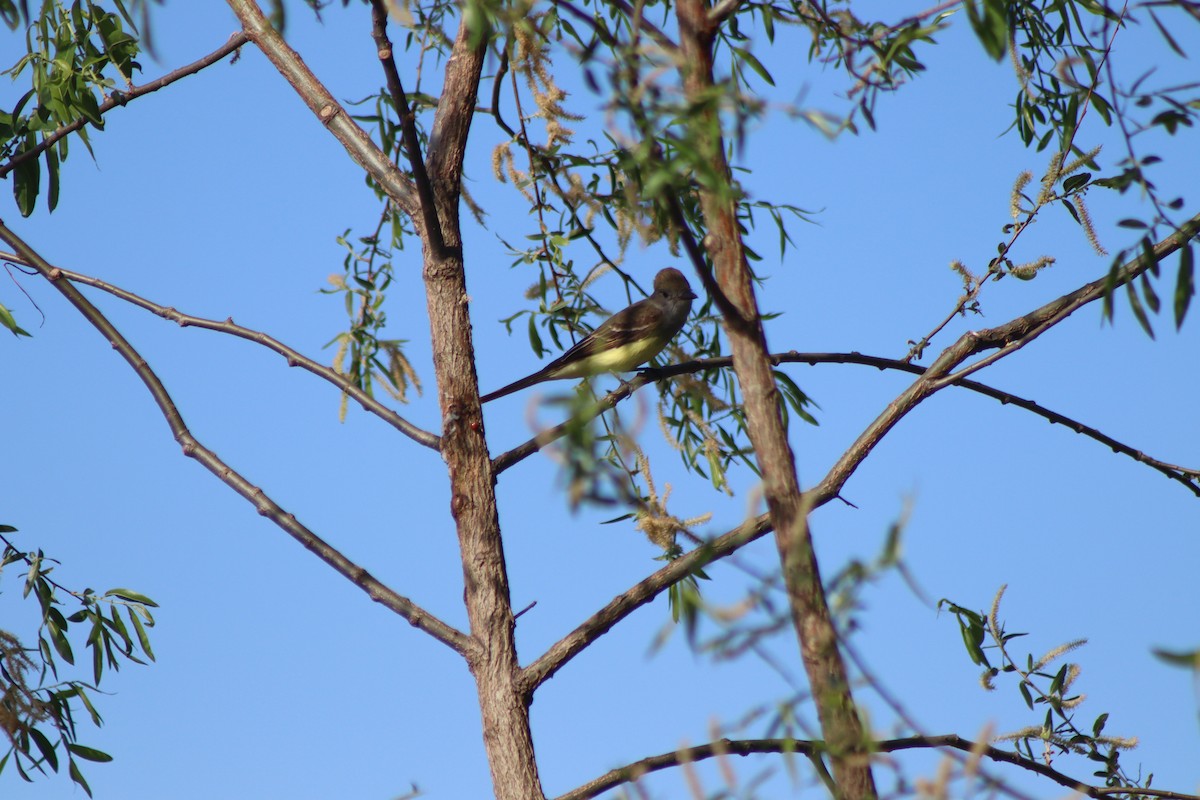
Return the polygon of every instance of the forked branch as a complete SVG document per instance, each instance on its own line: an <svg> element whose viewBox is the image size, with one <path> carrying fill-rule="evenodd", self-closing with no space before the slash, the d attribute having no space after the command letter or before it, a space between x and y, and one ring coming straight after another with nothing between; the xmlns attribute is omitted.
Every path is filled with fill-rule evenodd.
<svg viewBox="0 0 1200 800"><path fill-rule="evenodd" d="M413 218L419 218L420 208L414 185L351 117L265 17L255 0L226 0L242 24L246 35L266 56L309 108L343 146L350 157L371 176L384 192Z"/></svg>
<svg viewBox="0 0 1200 800"><path fill-rule="evenodd" d="M437 618L415 603L392 590L301 523L271 499L267 494L229 466L193 436L161 380L141 355L104 315L74 285L0 221L0 237L12 247L24 262L29 264L51 283L112 346L132 367L154 398L184 454L195 459L224 483L255 506L259 514L269 519L299 543L363 591L372 599L466 657L472 656L478 645L467 635Z"/></svg>
<svg viewBox="0 0 1200 800"><path fill-rule="evenodd" d="M884 436L905 416L921 402L947 386L960 382L967 376L1017 351L1083 307L1103 298L1107 293L1133 280L1187 244L1200 228L1200 214L1187 221L1180 231L1160 241L1147 253L1143 253L1125 264L1110 275L1087 284L1072 292L999 326L978 331L968 331L943 351L923 375L890 403L838 460L823 479L809 491L817 505L837 496L848 479ZM988 350L996 351L955 372L969 357Z"/></svg>

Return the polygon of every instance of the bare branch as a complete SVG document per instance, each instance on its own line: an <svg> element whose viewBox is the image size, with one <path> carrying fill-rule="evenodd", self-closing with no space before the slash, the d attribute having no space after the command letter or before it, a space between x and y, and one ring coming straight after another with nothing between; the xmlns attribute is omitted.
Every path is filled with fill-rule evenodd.
<svg viewBox="0 0 1200 800"><path fill-rule="evenodd" d="M740 526L698 547L675 560L616 597L565 637L554 644L541 656L521 671L521 685L527 696L581 651L635 610L653 599L662 592L695 571L731 554L744 545L759 538L772 530L769 516L765 514L746 521Z"/></svg>
<svg viewBox="0 0 1200 800"><path fill-rule="evenodd" d="M838 460L823 479L809 491L817 505L837 496L851 475L894 425L921 402L941 389L960 381L968 375L1018 350L1084 306L1104 297L1107 292L1131 281L1180 248L1200 229L1200 214L1187 221L1181 230L1155 245L1149 258L1144 253L1127 263L1110 275L1092 282L1033 311L994 328L964 333L956 342L944 350L923 375L892 401ZM950 372L971 356L989 349L998 351L955 373Z"/></svg>
<svg viewBox="0 0 1200 800"><path fill-rule="evenodd" d="M477 643L467 635L437 618L418 605L389 588L301 523L277 504L262 490L230 467L192 435L164 385L143 357L98 309L58 270L50 265L0 221L0 237L18 253L22 261L29 264L51 283L111 344L131 366L153 396L185 456L195 459L225 484L254 505L259 514L268 518L299 543L375 600L468 659L479 649Z"/></svg>
<svg viewBox="0 0 1200 800"><path fill-rule="evenodd" d="M267 57L317 117L343 146L349 156L371 176L385 193L414 219L419 219L420 208L414 185L380 149L312 73L304 62L266 18L254 0L226 0L242 24L246 35Z"/></svg>
<svg viewBox="0 0 1200 800"><path fill-rule="evenodd" d="M231 35L226 43L208 55L196 61L172 71L151 82L123 91L113 91L107 99L98 105L98 112L102 115L117 107L126 105L129 101L161 89L182 78L193 74L221 60L250 40L243 31L238 31ZM2 179L17 166L26 161L37 157L43 152L64 137L84 127L88 121L82 117L66 125L61 126L47 135L36 146L13 157L5 164L0 166L0 179Z"/></svg>
<svg viewBox="0 0 1200 800"><path fill-rule="evenodd" d="M826 744L821 740L765 739L736 740L722 739L713 742L652 756L613 770L571 791L559 796L554 800L588 800L621 784L635 781L649 773L715 757L735 755L796 753L812 757L826 751ZM1129 787L1098 787L1075 779L1038 761L1028 759L1015 752L1003 750L952 734L944 735L908 737L874 742L875 752L896 752L915 749L939 749L950 748L983 755L993 761L1011 764L1044 777L1066 788L1093 798L1102 798L1114 796L1163 798L1167 800L1200 800L1198 796L1157 789Z"/></svg>
<svg viewBox="0 0 1200 800"><path fill-rule="evenodd" d="M1122 454L1159 472L1170 479L1179 482L1195 495L1200 497L1200 469L1186 467L1159 460L1075 419L1042 406L1036 402L974 380L962 378L946 384L969 390L1030 412L1047 420L1053 424L1061 424L1076 433L1092 439L1108 447L1114 452ZM806 363L810 364L833 363L857 364L923 375L927 369L903 360L864 355L859 353L801 353L793 352L771 355L773 363ZM669 367L662 370L667 375L676 374L677 367L695 367L694 371L728 365L729 359L708 359Z"/></svg>
<svg viewBox="0 0 1200 800"><path fill-rule="evenodd" d="M58 267L52 267L54 280L63 279L94 287L184 327L194 327L221 332L259 344L285 357L289 366L300 367L329 382L358 402L364 410L374 414L416 442L435 450L440 449L440 437L409 422L394 411L380 403L338 372L307 357L269 335L234 323L231 318L223 321L212 320L183 313L172 307L166 307L100 279ZM0 259L33 267L15 254L0 251Z"/></svg>

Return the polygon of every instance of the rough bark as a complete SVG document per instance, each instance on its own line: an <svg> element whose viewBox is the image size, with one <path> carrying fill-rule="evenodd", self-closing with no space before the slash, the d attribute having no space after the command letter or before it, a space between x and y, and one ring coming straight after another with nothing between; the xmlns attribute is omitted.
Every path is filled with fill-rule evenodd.
<svg viewBox="0 0 1200 800"><path fill-rule="evenodd" d="M451 509L459 539L464 577L464 598L474 644L466 658L477 684L485 743L496 800L539 800L544 797L538 776L529 721L529 695L520 682L512 612L494 490L494 476L485 438L477 382L460 230L459 205L463 161L486 52L487 35L473 37L463 24L445 68L444 89L431 131L425 175L417 168L413 179L402 174L349 117L269 23L253 0L227 0L241 21L249 39L262 50L350 154L411 217L422 242L424 280L431 328L432 350L442 421L441 453L450 479ZM436 206L436 214L427 214L430 198Z"/></svg>
<svg viewBox="0 0 1200 800"><path fill-rule="evenodd" d="M431 132L427 168L441 229L440 237L422 229L426 297L431 326L434 365L443 425L442 454L450 475L451 511L456 523L464 575L464 597L472 635L480 644L478 655L468 662L477 684L484 739L497 800L528 800L543 797L532 741L527 694L522 690L514 633L515 628L494 490L494 477L485 436L476 372L462 249L459 208L463 160L486 53L484 36L472 47L470 31L462 25L446 67L445 85Z"/></svg>
<svg viewBox="0 0 1200 800"><path fill-rule="evenodd" d="M780 402L736 216L736 197L701 187L699 194L706 232L703 242L714 267L716 290L720 292L733 363L743 395L748 432L763 478L763 487L788 590L792 619L800 641L801 654L829 753L838 799L861 800L877 796L869 761L866 736L856 710L824 594L792 452L786 436ZM713 88L712 28L705 0L682 0L677 4L686 93L696 104L703 104ZM696 145L721 175L730 175L715 110L708 110L692 121Z"/></svg>

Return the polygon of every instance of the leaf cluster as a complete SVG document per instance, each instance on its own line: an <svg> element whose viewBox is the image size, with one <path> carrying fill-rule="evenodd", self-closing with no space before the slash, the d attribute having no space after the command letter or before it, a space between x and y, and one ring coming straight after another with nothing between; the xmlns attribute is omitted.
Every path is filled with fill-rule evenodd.
<svg viewBox="0 0 1200 800"><path fill-rule="evenodd" d="M421 391L420 379L403 351L406 340L381 337L387 323L385 302L393 277L392 251L381 243L381 232L385 225L392 223L392 240L402 241L396 227L401 216L386 209L374 233L351 242L349 229L337 241L347 251L342 264L343 272L330 277L331 288L321 290L326 294L342 295L349 325L347 330L336 335L325 347L337 345L332 367L369 396L374 397L374 388L377 383L394 399L407 403L409 387ZM342 394L342 413L344 417L348 396Z"/></svg>
<svg viewBox="0 0 1200 800"><path fill-rule="evenodd" d="M1106 787L1117 789L1149 788L1153 776L1134 778L1120 765L1120 753L1135 746L1137 740L1103 734L1109 715L1101 712L1091 723L1077 722L1078 710L1085 698L1072 690L1080 671L1078 665L1060 661L1063 656L1087 642L1081 640L1061 645L1038 658L1028 652L1023 659L1009 653L1009 643L1027 633L1008 633L999 618L1000 602L1006 587L1001 587L988 614L971 610L946 599L937 604L955 615L967 654L973 664L986 668L980 679L984 689L993 690L996 677L1010 676L1026 707L1031 711L1045 710L1036 723L998 738L1013 742L1016 751L1027 759L1049 764L1056 755L1072 754L1084 756L1096 766L1093 775L1103 779Z"/></svg>
<svg viewBox="0 0 1200 800"><path fill-rule="evenodd" d="M106 762L112 760L108 754L80 743L76 719L81 709L96 727L103 721L89 694L98 690L106 667L118 671L123 661L141 664L155 660L147 629L155 625L150 609L157 606L149 597L128 589L117 588L98 593L91 589L71 592L51 577L58 564L40 550L22 551L11 544L5 535L17 531L12 526L0 525L0 538L4 543L0 573L12 564L24 565L23 596L36 598L40 612L36 647L25 647L14 635L0 630L0 726L10 741L9 749L0 761L0 772L11 763L23 779L31 781L30 772L58 771L64 758L69 776L91 797L91 791L80 767L79 761ZM60 665L74 666L76 662L72 627L86 631L85 647L91 651L92 680L60 679ZM77 608L66 614L68 604Z"/></svg>
<svg viewBox="0 0 1200 800"><path fill-rule="evenodd" d="M13 190L19 210L24 217L32 213L41 190L42 162L45 166L47 205L52 212L58 202L60 186L59 168L69 153L69 137L62 137L36 157L42 142L57 129L81 120L101 131L105 124L99 107L105 93L112 91L119 81L130 86L134 72L142 70L137 58L141 49L134 22L122 0L113 0L117 12L109 11L89 0L75 0L68 6L57 0L45 0L38 14L26 28L26 54L3 73L17 79L28 70L30 86L11 111L0 111L0 159L13 161ZM28 10L23 2L19 16L12 3L0 3L0 13L14 28L20 18L28 19ZM86 125L77 129L81 142L92 152Z"/></svg>

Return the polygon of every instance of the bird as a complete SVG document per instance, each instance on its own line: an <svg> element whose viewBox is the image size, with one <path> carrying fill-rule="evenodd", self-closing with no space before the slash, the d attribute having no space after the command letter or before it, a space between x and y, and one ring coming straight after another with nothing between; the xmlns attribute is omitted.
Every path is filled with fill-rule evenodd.
<svg viewBox="0 0 1200 800"><path fill-rule="evenodd" d="M651 295L614 314L584 338L537 372L481 397L482 404L544 381L588 377L604 373L629 371L653 358L669 343L682 328L697 297L682 272L674 268L663 268L655 277Z"/></svg>

